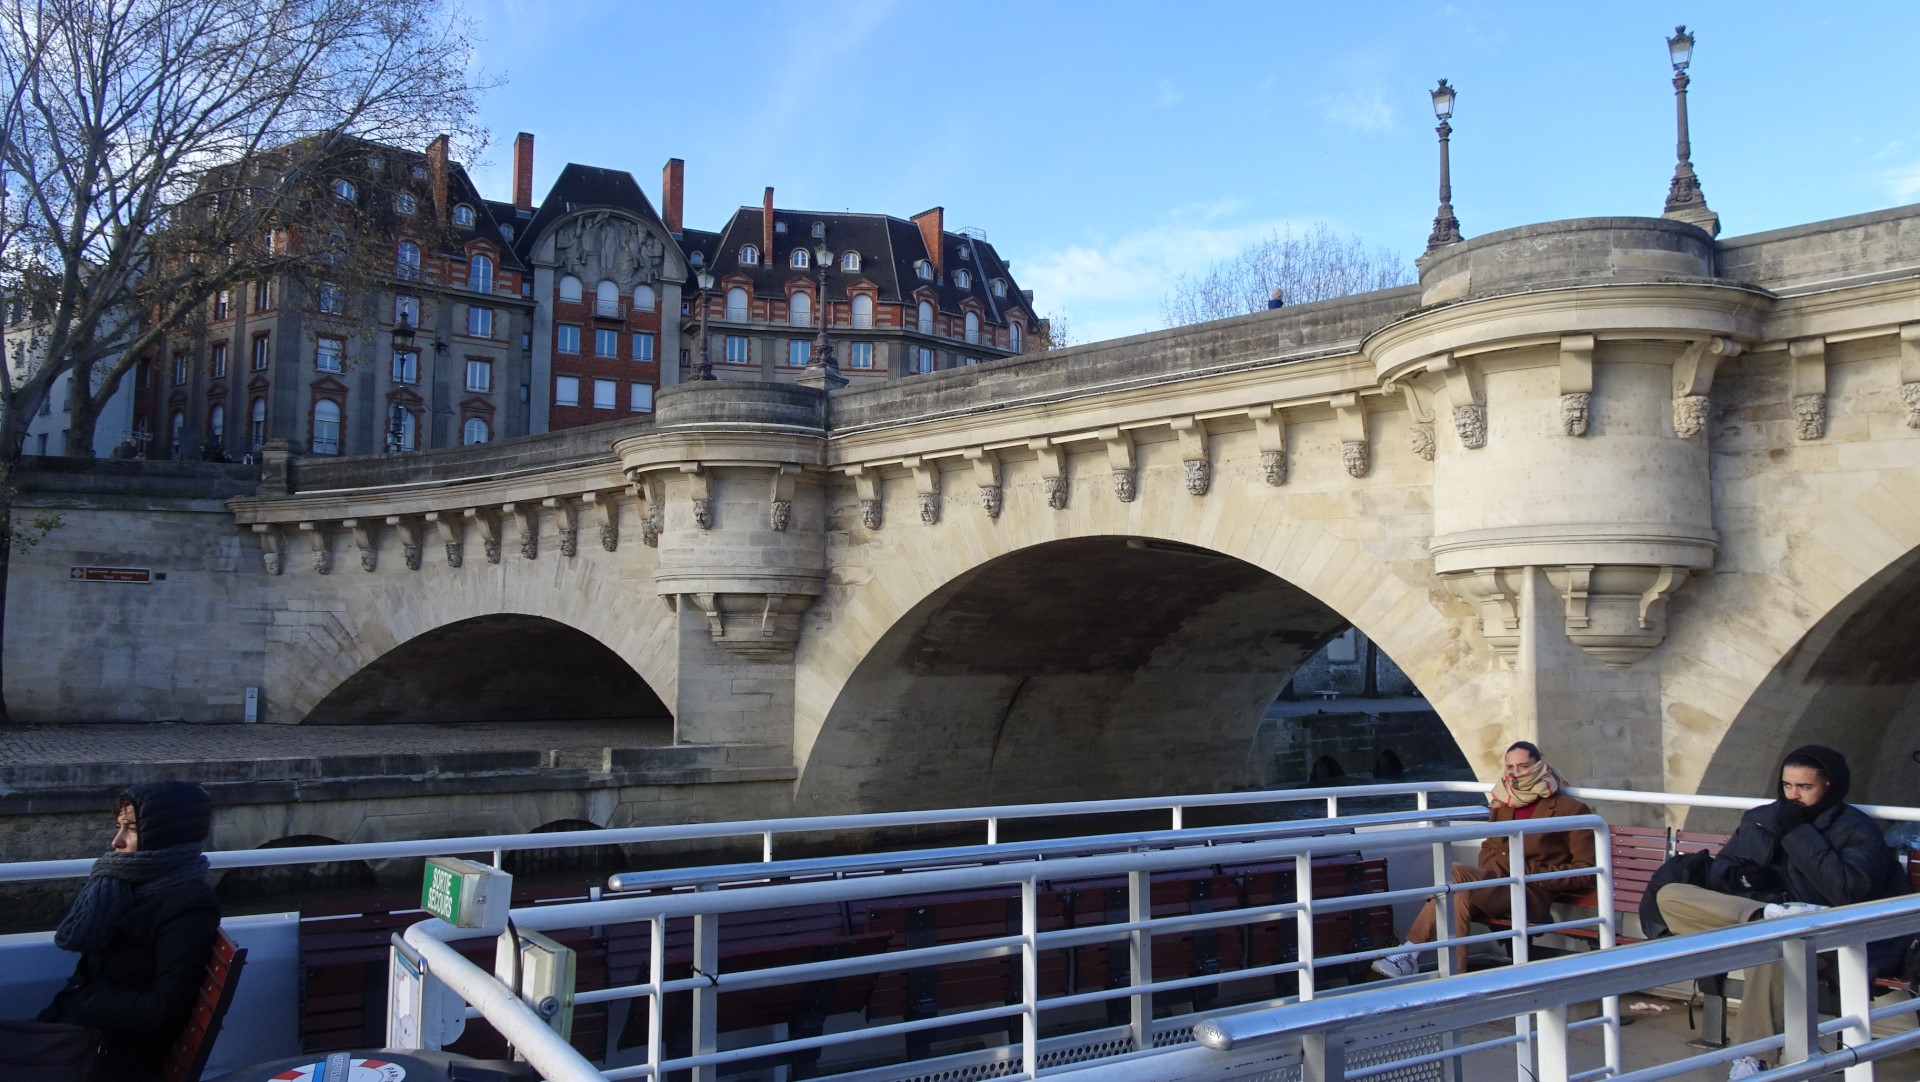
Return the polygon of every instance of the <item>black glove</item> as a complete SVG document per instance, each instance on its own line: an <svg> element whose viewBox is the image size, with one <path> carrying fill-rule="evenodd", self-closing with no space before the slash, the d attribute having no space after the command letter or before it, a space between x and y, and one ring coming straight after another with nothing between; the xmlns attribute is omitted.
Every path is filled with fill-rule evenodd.
<svg viewBox="0 0 1920 1082"><path fill-rule="evenodd" d="M1799 803L1784 799L1780 799L1756 809L1756 820L1769 825L1777 837L1781 837L1793 829L1807 822L1805 807Z"/></svg>

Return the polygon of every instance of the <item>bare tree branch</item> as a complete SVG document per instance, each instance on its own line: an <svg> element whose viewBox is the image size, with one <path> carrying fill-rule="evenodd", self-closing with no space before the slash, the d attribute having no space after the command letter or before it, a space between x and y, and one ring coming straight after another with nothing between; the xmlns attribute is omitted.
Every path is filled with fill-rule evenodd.
<svg viewBox="0 0 1920 1082"><path fill-rule="evenodd" d="M1164 323L1172 327L1266 310L1274 290L1279 290L1286 304L1299 304L1402 285L1414 281L1410 262L1385 247L1369 250L1360 236L1339 237L1323 222L1302 233L1279 232L1214 265L1200 277L1179 276L1161 305Z"/></svg>

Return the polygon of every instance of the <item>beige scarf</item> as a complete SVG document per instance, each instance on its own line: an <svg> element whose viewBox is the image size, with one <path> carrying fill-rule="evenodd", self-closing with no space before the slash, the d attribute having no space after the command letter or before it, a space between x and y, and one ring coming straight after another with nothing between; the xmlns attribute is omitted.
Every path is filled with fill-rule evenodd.
<svg viewBox="0 0 1920 1082"><path fill-rule="evenodd" d="M1495 784L1489 797L1492 803L1509 807L1519 807L1532 804L1541 799L1553 796L1566 785L1565 780L1544 760L1538 760L1525 772L1510 778L1504 778Z"/></svg>

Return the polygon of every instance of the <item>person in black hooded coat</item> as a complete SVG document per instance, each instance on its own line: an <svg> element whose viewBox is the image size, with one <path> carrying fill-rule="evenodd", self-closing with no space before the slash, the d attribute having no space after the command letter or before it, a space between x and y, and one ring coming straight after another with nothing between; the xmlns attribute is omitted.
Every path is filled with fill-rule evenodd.
<svg viewBox="0 0 1920 1082"><path fill-rule="evenodd" d="M1709 867L1705 888L1678 882L1661 887L1656 899L1661 913L1675 933L1684 934L1731 926L1742 922L1897 896L1907 893L1906 876L1876 821L1845 801L1851 786L1850 770L1842 753L1822 745L1804 745L1785 756L1780 769L1776 800L1745 811L1736 830ZM1734 1018L1732 1040L1743 1043L1781 1032L1783 1022L1781 967L1777 963L1749 969L1741 1010ZM1869 945L1869 966L1881 973L1898 961L1899 940ZM1747 1078L1762 1068L1757 1058L1736 1059L1730 1078Z"/></svg>
<svg viewBox="0 0 1920 1082"><path fill-rule="evenodd" d="M203 845L210 829L211 801L199 785L171 781L137 784L119 794L112 850L100 859L55 933L56 946L82 954L72 976L38 1020L84 1025L101 1033L101 1051L95 1077L106 1082L136 1082L157 1077L168 1049L188 1019L212 950L220 918L219 904L209 884Z"/></svg>

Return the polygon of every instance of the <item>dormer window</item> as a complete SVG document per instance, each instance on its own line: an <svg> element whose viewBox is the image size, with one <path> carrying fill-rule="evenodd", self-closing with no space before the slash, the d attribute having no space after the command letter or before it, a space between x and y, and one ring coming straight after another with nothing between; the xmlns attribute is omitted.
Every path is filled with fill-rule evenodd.
<svg viewBox="0 0 1920 1082"><path fill-rule="evenodd" d="M811 237L818 239L824 238L825 234L825 223L821 221L815 221L811 227Z"/></svg>
<svg viewBox="0 0 1920 1082"><path fill-rule="evenodd" d="M453 223L458 226L470 227L475 223L473 208L465 204L458 204L453 211Z"/></svg>
<svg viewBox="0 0 1920 1082"><path fill-rule="evenodd" d="M954 284L957 288L964 289L971 289L971 276L969 272L963 269L955 271L953 276Z"/></svg>
<svg viewBox="0 0 1920 1082"><path fill-rule="evenodd" d="M514 227L510 224L501 224L500 229L503 238L510 243L514 237Z"/></svg>
<svg viewBox="0 0 1920 1082"><path fill-rule="evenodd" d="M802 247L791 252L790 265L792 269L807 269L809 265L809 256L807 250Z"/></svg>
<svg viewBox="0 0 1920 1082"><path fill-rule="evenodd" d="M697 269L704 266L704 256L702 252L695 250L688 255L689 263L692 267Z"/></svg>
<svg viewBox="0 0 1920 1082"><path fill-rule="evenodd" d="M354 201L356 197L356 188L349 180L342 179L334 181L333 192L336 198L348 202Z"/></svg>
<svg viewBox="0 0 1920 1082"><path fill-rule="evenodd" d="M861 264L859 253L855 251L848 251L842 255L841 268L844 271L856 272L860 270Z"/></svg>
<svg viewBox="0 0 1920 1082"><path fill-rule="evenodd" d="M966 245L962 245L958 250L958 255L960 259L971 259L972 255L970 246Z"/></svg>
<svg viewBox="0 0 1920 1082"><path fill-rule="evenodd" d="M410 194L402 193L395 197L394 205L396 212L403 215L410 215L414 213L416 208L415 198Z"/></svg>
<svg viewBox="0 0 1920 1082"><path fill-rule="evenodd" d="M1006 295L1006 286L1004 280L996 278L990 281L990 290L993 296L997 298L1004 298Z"/></svg>
<svg viewBox="0 0 1920 1082"><path fill-rule="evenodd" d="M759 251L754 245L743 245L740 250L739 260L742 265L749 266L756 266L759 262Z"/></svg>
<svg viewBox="0 0 1920 1082"><path fill-rule="evenodd" d="M774 232L778 235L785 235L788 231L787 223L783 221L776 221L774 227Z"/></svg>
<svg viewBox="0 0 1920 1082"><path fill-rule="evenodd" d="M366 163L369 170L376 173L384 170L384 157L378 154L368 155Z"/></svg>
<svg viewBox="0 0 1920 1082"><path fill-rule="evenodd" d="M932 281L934 277L932 264L926 260L919 260L914 263L914 269L916 276L923 280Z"/></svg>
<svg viewBox="0 0 1920 1082"><path fill-rule="evenodd" d="M417 180L423 180L427 179L428 173L427 169L424 165L416 164L411 167L411 176Z"/></svg>

